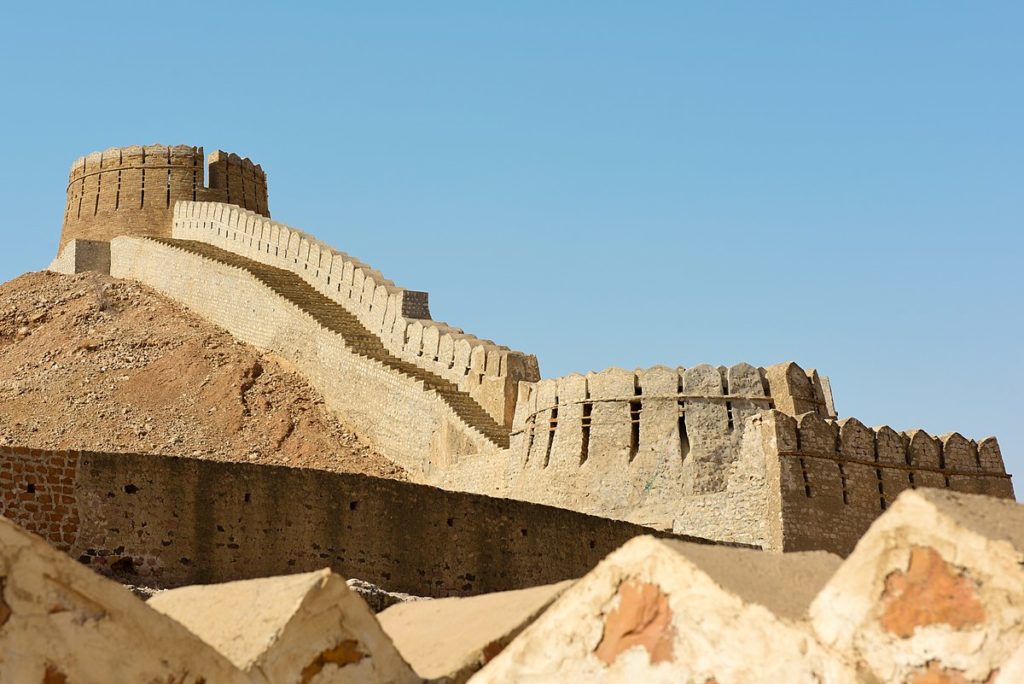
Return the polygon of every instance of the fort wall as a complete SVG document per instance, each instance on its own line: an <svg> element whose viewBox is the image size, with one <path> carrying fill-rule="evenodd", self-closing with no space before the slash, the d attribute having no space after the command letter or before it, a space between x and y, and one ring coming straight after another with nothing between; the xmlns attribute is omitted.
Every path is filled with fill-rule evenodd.
<svg viewBox="0 0 1024 684"><path fill-rule="evenodd" d="M111 242L112 276L138 280L174 298L244 341L289 359L322 395L328 407L358 435L408 471L413 477L421 479L456 453L496 453L497 448L479 432L464 422L438 395L413 378L397 372L349 348L342 336L325 328L305 310L277 294L244 270L144 238L118 237Z"/></svg>
<svg viewBox="0 0 1024 684"><path fill-rule="evenodd" d="M68 242L49 266L47 270L67 275L85 272L110 273L110 242L77 239L73 239Z"/></svg>
<svg viewBox="0 0 1024 684"><path fill-rule="evenodd" d="M175 206L172 235L176 238L201 241L256 261L296 273L319 292L352 312L362 324L380 339L389 352L455 384L483 406L494 419L507 427L512 425L519 382L539 380L539 370L536 358L466 333L462 330L430 319L427 294L403 289L366 264L317 240L305 233L252 212L228 204L184 201Z"/></svg>
<svg viewBox="0 0 1024 684"><path fill-rule="evenodd" d="M136 584L163 586L216 582L309 571L328 566L346 576L361 578L390 590L429 596L463 595L523 588L581 576L621 543L648 531L633 525L534 504L447 491L410 483L353 474L159 456L65 451L43 451L0 446L0 512L100 572Z"/></svg>
<svg viewBox="0 0 1024 684"><path fill-rule="evenodd" d="M809 412L796 418L774 411L764 416L762 442L767 445L771 496L768 517L781 522L770 545L789 551L825 549L846 555L869 526L906 489L928 487L1014 499L1014 492L995 437L974 442L955 432L935 437L920 429L899 433L888 427L868 428L852 417L835 422Z"/></svg>
<svg viewBox="0 0 1024 684"><path fill-rule="evenodd" d="M108 149L81 157L72 164L68 182L62 232L58 254L71 239L108 241L118 235L146 235L169 236L174 204L180 200L209 200L234 203L269 217L266 175L259 166L237 155L216 151L210 156L210 186L206 187L204 181L204 153L202 147L151 145Z"/></svg>
<svg viewBox="0 0 1024 684"><path fill-rule="evenodd" d="M510 450L504 460L465 455L449 466L440 483L447 487L550 504L667 530L700 513L699 500L714 510L729 486L731 469L738 457L746 420L779 404L791 411L814 409L823 416L833 416L834 407L826 382L814 371L805 371L792 362L763 369L740 363L728 368L702 365L686 369L661 366L632 371L616 369L520 384ZM754 544L763 531L736 532L737 521L724 518L708 530L716 537Z"/></svg>

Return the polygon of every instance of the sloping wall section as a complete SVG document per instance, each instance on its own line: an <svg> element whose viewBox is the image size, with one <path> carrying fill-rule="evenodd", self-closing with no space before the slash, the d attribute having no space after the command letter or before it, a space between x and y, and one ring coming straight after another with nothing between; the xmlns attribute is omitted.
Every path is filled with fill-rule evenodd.
<svg viewBox="0 0 1024 684"><path fill-rule="evenodd" d="M425 384L424 380L362 353L357 340L351 340L328 327L331 321L314 315L316 307L304 307L275 290L248 271L154 239L119 237L111 242L112 276L138 280L176 299L244 341L289 359L322 394L328 406L354 431L417 478L444 463L455 453L496 453L500 446L483 431L465 421L475 407L456 403ZM494 428L498 427L479 407L475 408Z"/></svg>
<svg viewBox="0 0 1024 684"><path fill-rule="evenodd" d="M536 357L481 339L441 322L430 320L426 293L403 289L366 264L317 240L310 235L252 212L228 204L182 201L175 206L172 237L204 242L259 262L294 272L321 293L351 311L367 329L378 336L389 352L454 383L483 406L496 421L508 427L512 424L519 381L537 381L540 376Z"/></svg>

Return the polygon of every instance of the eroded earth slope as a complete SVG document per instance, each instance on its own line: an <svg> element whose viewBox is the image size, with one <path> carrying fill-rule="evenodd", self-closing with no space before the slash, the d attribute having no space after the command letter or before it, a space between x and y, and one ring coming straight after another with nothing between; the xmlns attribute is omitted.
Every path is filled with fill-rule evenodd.
<svg viewBox="0 0 1024 684"><path fill-rule="evenodd" d="M360 442L331 415L316 392L283 360L246 345L143 285L93 274L68 276L40 272L27 274L0 286L0 443L45 448L151 453L302 466L405 479L401 469Z"/></svg>

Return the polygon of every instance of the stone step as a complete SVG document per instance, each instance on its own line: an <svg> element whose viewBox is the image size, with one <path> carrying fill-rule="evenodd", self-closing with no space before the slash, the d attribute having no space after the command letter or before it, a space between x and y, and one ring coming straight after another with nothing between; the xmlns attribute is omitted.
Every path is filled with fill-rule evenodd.
<svg viewBox="0 0 1024 684"><path fill-rule="evenodd" d="M244 270L285 300L295 305L313 318L324 328L339 335L347 348L358 355L378 362L396 372L419 382L427 390L435 393L468 425L483 434L489 441L502 448L508 448L510 431L491 417L478 402L452 382L391 354L380 339L362 324L354 314L316 290L294 273L261 263L208 244L195 241L153 237L149 239Z"/></svg>

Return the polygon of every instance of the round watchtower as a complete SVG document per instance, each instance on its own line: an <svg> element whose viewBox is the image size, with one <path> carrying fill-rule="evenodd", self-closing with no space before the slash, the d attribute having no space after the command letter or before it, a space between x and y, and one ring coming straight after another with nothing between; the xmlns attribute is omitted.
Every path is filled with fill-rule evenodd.
<svg viewBox="0 0 1024 684"><path fill-rule="evenodd" d="M217 151L209 156L209 187L205 183L203 147L150 145L108 149L102 152L94 152L77 160L71 167L59 250L71 239L107 241L118 235L170 236L174 204L179 200L228 202L269 217L267 179L261 167L234 154Z"/></svg>

